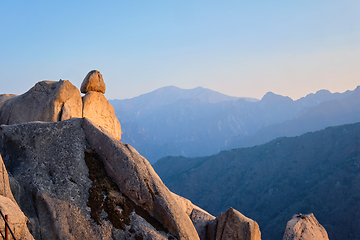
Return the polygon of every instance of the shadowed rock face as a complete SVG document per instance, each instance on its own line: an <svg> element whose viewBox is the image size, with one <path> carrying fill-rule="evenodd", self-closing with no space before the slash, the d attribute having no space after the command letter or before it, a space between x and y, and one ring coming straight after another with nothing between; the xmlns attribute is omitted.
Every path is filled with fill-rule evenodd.
<svg viewBox="0 0 360 240"><path fill-rule="evenodd" d="M329 240L328 235L326 231L323 226L319 223L313 214L309 214L297 214L293 216L291 220L287 223L286 229L284 235L283 240Z"/></svg>
<svg viewBox="0 0 360 240"><path fill-rule="evenodd" d="M34 87L27 92L21 95L4 94L0 95L0 124L7 124L7 125L37 121L52 122L63 121L72 118L80 118L85 117L90 119L107 130L114 135L117 140L121 140L121 126L118 120L115 116L115 111L103 94L105 91L105 84L100 73L91 71L83 81L82 88L86 89L86 95L82 98L78 89L67 80L53 81L43 81L36 83Z"/></svg>

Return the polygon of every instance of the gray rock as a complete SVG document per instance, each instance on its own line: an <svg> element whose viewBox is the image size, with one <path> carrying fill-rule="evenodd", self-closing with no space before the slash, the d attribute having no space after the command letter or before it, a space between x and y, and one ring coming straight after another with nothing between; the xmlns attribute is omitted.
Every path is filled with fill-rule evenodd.
<svg viewBox="0 0 360 240"><path fill-rule="evenodd" d="M92 91L103 93L105 93L106 88L105 85L102 75L98 70L93 70L89 72L84 79L81 85L80 91L83 93L86 93Z"/></svg>
<svg viewBox="0 0 360 240"><path fill-rule="evenodd" d="M216 218L202 209L194 205L194 207L190 216L191 219L198 233L200 239L203 240L207 240L207 224L214 220Z"/></svg>
<svg viewBox="0 0 360 240"><path fill-rule="evenodd" d="M11 96L0 109L0 124L8 124L6 125L21 123L36 121L54 122L68 119L72 117L82 117L82 104L81 95L78 89L67 80L61 80L56 82L52 81L45 81L39 82L27 92L18 96Z"/></svg>
<svg viewBox="0 0 360 240"><path fill-rule="evenodd" d="M180 239L199 239L198 235L191 221L172 195L155 172L149 162L134 149L130 145L122 143L118 141L91 122L91 120L85 118L83 122L83 127L85 131L87 139L91 147L95 149L103 161L107 172L117 185L121 191L139 206L146 210L152 216L158 220L174 235Z"/></svg>
<svg viewBox="0 0 360 240"><path fill-rule="evenodd" d="M17 96L18 95L10 94L1 94L0 97L0 110L2 107L6 102L8 100L12 98Z"/></svg>
<svg viewBox="0 0 360 240"><path fill-rule="evenodd" d="M169 191L162 183L148 162L133 149L118 141L100 130L98 126L93 125L87 120L73 118L65 121L51 123L37 122L2 126L0 133L0 151L3 157L5 165L20 187L20 200L19 205L30 221L29 228L35 239L141 239L175 239L199 239L190 219L174 199ZM112 161L116 166L104 164L97 152L106 151L107 161ZM109 175L116 180L123 180L130 179L127 186L111 179ZM120 165L123 170L123 175L114 177L113 173L119 173ZM95 140L100 141L98 146ZM95 145L97 149L92 150ZM110 174L106 172L105 167Z"/></svg>
<svg viewBox="0 0 360 240"><path fill-rule="evenodd" d="M287 224L283 239L284 240L329 240L328 235L325 229L317 220L314 215L315 214L310 213L312 214L295 214L292 218Z"/></svg>
<svg viewBox="0 0 360 240"><path fill-rule="evenodd" d="M200 240L207 240L207 224L212 221L216 218L210 214L197 206L191 203L191 201L174 193L172 193L172 195L175 199L177 201L178 205L182 207L185 212L190 218L199 236Z"/></svg>

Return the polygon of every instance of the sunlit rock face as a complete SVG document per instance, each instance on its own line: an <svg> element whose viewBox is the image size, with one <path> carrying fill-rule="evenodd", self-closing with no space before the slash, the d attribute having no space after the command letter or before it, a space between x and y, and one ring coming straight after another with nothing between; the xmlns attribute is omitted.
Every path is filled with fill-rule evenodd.
<svg viewBox="0 0 360 240"><path fill-rule="evenodd" d="M297 214L293 216L291 220L287 223L286 229L284 235L283 240L329 240L328 235L324 227L320 224L312 213L310 214Z"/></svg>
<svg viewBox="0 0 360 240"><path fill-rule="evenodd" d="M75 117L82 117L82 102L79 90L67 80L61 80L59 81L42 81L37 83L30 90L23 94L18 96L12 96L2 97L4 100L0 110L0 123L9 125L13 124L37 121L53 122L60 121Z"/></svg>
<svg viewBox="0 0 360 240"><path fill-rule="evenodd" d="M37 83L28 91L21 95L4 94L0 95L0 124L5 124L7 125L37 121L50 122L63 121L72 118L80 118L84 117L88 118L114 135L116 139L121 140L121 126L115 115L114 109L104 96L105 90L105 84L100 72L96 70L92 70L87 74L82 83L81 90L85 94L82 98L80 92L69 80L51 81L42 81Z"/></svg>
<svg viewBox="0 0 360 240"><path fill-rule="evenodd" d="M216 218L193 204L188 200L169 191L147 160L132 147L119 141L121 134L120 124L115 117L114 110L104 96L105 87L100 73L96 71L88 74L84 81L85 96L81 97L80 91L69 82L61 80L57 82L45 81L40 82L23 95L0 95L0 147L0 153L3 158L4 164L0 160L0 200L0 207L4 212L12 214L12 227L18 238L35 239L165 239L203 240L212 239L260 239L260 233L256 222L245 217L232 208ZM238 238L246 234L247 238ZM230 238L231 234L237 238Z"/></svg>
<svg viewBox="0 0 360 240"><path fill-rule="evenodd" d="M106 89L106 87L101 73L97 70L92 70L86 75L81 85L80 90L82 93L86 93L92 91L99 92L104 94Z"/></svg>
<svg viewBox="0 0 360 240"><path fill-rule="evenodd" d="M121 126L117 118L116 118L114 109L108 101L103 94L104 94L106 89L105 84L103 78L101 74L98 70L91 70L85 77L80 87L80 91L85 94L82 98L83 105L82 108L82 116L92 120L96 124L102 127L109 132L114 135L117 140L121 140Z"/></svg>
<svg viewBox="0 0 360 240"><path fill-rule="evenodd" d="M28 219L21 210L14 198L12 193L10 189L9 177L1 156L0 154L0 209L3 215L8 215L8 223L16 239L27 239L29 240L34 239L30 233L27 227ZM0 231L5 234L5 223L2 217L0 217Z"/></svg>

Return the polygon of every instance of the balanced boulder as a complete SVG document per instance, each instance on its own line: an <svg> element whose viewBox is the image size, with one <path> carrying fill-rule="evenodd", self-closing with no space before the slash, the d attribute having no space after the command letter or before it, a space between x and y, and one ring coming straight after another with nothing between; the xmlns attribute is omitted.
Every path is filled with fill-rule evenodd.
<svg viewBox="0 0 360 240"><path fill-rule="evenodd" d="M53 122L65 120L74 117L82 117L82 107L81 94L77 88L67 80L62 80L58 81L42 81L37 83L30 90L23 94L18 96L6 96L8 98L0 110L0 124L8 124L6 125L21 123L36 121Z"/></svg>
<svg viewBox="0 0 360 240"><path fill-rule="evenodd" d="M81 85L80 91L83 93L86 93L92 91L98 92L105 93L106 88L105 85L102 75L99 71L95 70L93 70L89 72L84 79Z"/></svg>
<svg viewBox="0 0 360 240"><path fill-rule="evenodd" d="M329 240L328 235L325 229L317 220L314 215L315 214L310 213L312 214L297 214L293 216L291 220L287 223L286 229L283 238L283 240Z"/></svg>

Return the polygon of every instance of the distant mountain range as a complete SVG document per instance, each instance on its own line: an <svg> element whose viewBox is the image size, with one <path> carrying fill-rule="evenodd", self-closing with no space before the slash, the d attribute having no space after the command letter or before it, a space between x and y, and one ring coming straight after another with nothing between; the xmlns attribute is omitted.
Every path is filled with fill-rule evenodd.
<svg viewBox="0 0 360 240"><path fill-rule="evenodd" d="M161 158L168 155L189 157L211 155L223 150L244 146L251 146L262 143L280 136L294 136L309 131L317 130L330 126L360 121L359 110L360 106L359 102L360 88L342 93L331 93L324 89L295 101L290 98L269 92L260 100L227 96L218 92L200 87L188 90L171 86L158 89L152 92L130 99L108 101L113 105L116 115L122 126L122 141L133 146L152 163Z"/></svg>
<svg viewBox="0 0 360 240"><path fill-rule="evenodd" d="M224 151L212 156L194 158L176 157L166 157L156 162L153 167L170 190L189 199L195 204L215 215L232 206L259 223L262 239L282 239L283 228L292 215L298 213L313 213L327 231L331 240L352 239L360 239L360 219L358 215L360 208L360 123L331 127L323 130L290 138L278 138L268 143L258 146Z"/></svg>

